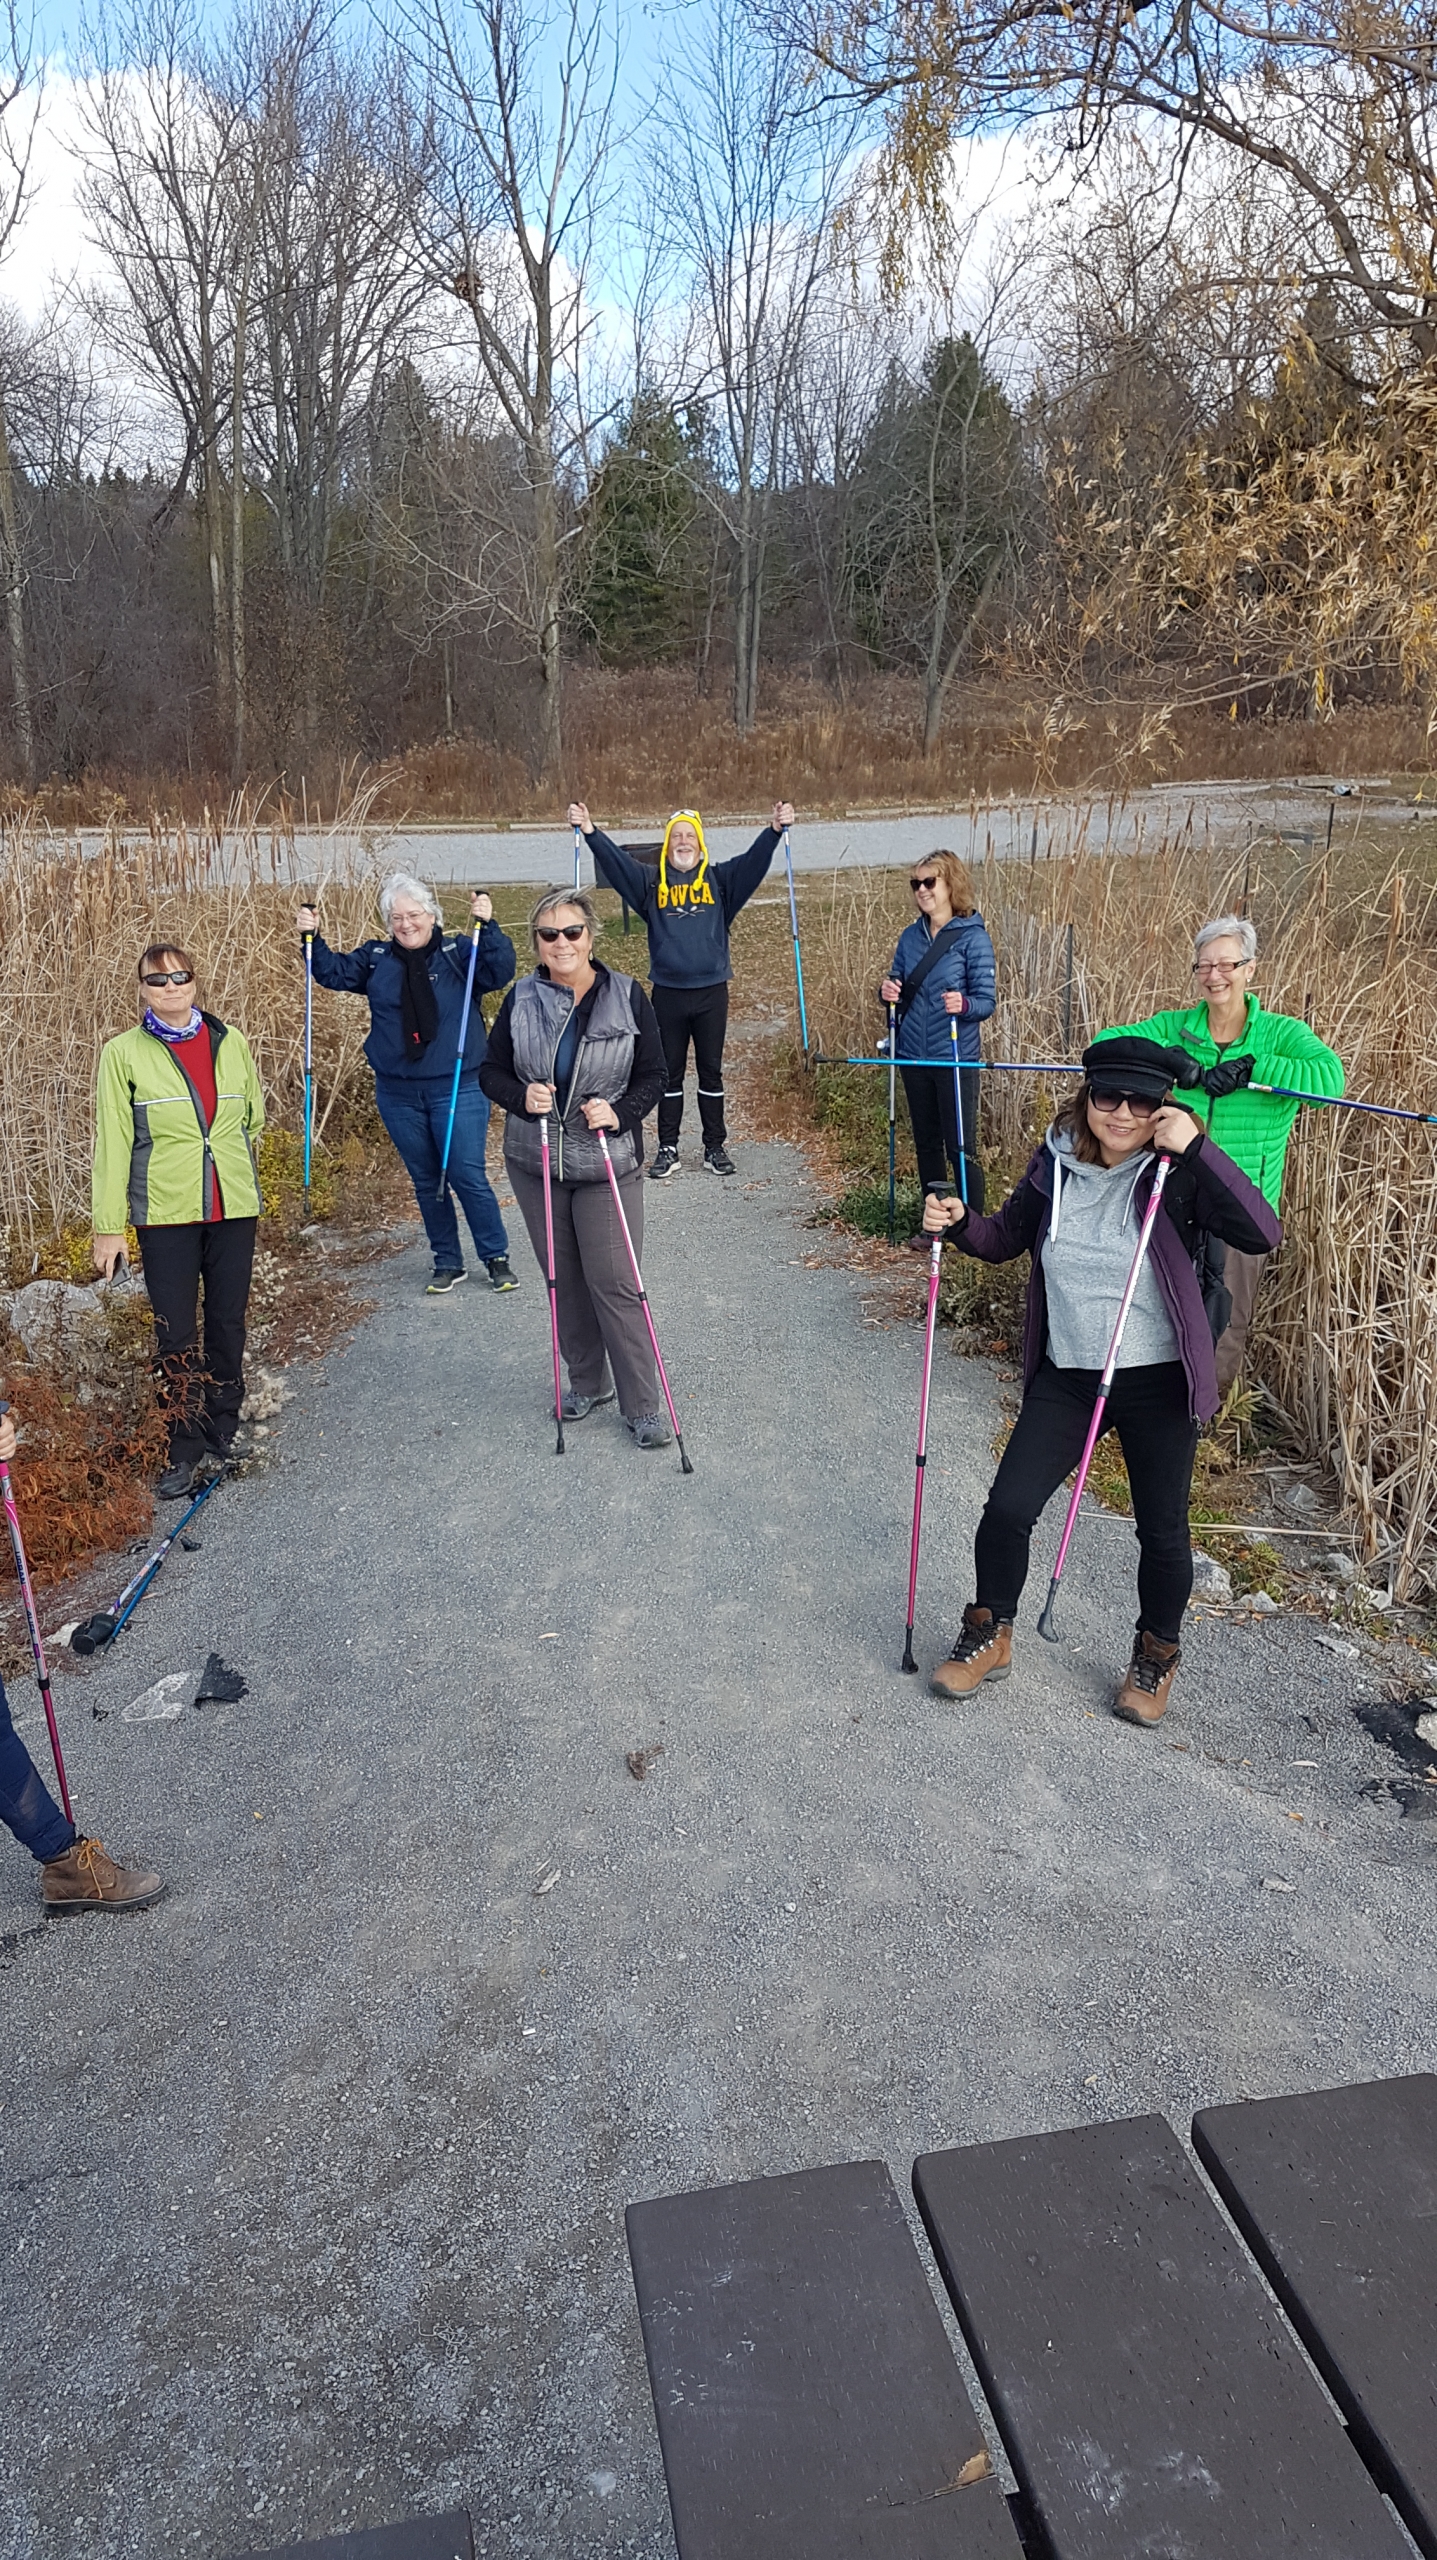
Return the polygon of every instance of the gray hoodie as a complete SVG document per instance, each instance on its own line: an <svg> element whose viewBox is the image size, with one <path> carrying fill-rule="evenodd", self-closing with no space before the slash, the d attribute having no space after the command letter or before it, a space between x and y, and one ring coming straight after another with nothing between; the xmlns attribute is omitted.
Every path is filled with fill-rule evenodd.
<svg viewBox="0 0 1437 2560"><path fill-rule="evenodd" d="M1106 1360L1121 1299L1133 1261L1142 1224L1133 1199L1139 1181L1152 1164L1148 1149L1140 1149L1116 1168L1084 1163L1073 1154L1069 1137L1050 1128L1046 1144L1053 1159L1053 1212L1041 1253L1047 1299L1048 1355L1056 1368L1101 1371ZM1181 1351L1150 1256L1146 1258L1128 1317L1117 1365L1123 1369L1179 1360Z"/></svg>

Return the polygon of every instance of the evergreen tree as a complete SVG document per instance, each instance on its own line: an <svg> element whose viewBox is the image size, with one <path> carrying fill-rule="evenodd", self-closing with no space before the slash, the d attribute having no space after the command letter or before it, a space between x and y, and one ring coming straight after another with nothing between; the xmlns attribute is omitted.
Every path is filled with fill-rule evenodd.
<svg viewBox="0 0 1437 2560"><path fill-rule="evenodd" d="M683 654L692 644L702 584L701 502L697 485L700 439L692 422L681 420L670 402L653 390L640 390L606 453L585 509L583 566L577 602L579 615L596 640L601 658L616 665L658 664Z"/></svg>

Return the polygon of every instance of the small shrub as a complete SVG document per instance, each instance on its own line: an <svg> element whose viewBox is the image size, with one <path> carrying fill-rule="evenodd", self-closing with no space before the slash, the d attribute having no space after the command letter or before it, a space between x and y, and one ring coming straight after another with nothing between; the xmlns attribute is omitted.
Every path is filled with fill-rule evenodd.
<svg viewBox="0 0 1437 2560"><path fill-rule="evenodd" d="M1287 1585L1282 1560L1274 1548L1267 1541L1256 1540L1251 1542L1233 1542L1237 1550L1225 1558L1235 1594L1249 1594L1262 1590L1275 1599L1281 1598Z"/></svg>
<svg viewBox="0 0 1437 2560"><path fill-rule="evenodd" d="M326 1220L335 1214L338 1171L328 1149L316 1146L312 1151L310 1195L306 1205L303 1179L304 1143L302 1134L273 1123L265 1128L257 1151L264 1218L288 1225L303 1217Z"/></svg>

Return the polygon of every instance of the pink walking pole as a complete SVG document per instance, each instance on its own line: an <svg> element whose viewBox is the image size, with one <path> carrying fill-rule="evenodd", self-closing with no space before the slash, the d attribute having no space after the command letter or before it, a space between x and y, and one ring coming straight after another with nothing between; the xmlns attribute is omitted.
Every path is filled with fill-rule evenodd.
<svg viewBox="0 0 1437 2560"><path fill-rule="evenodd" d="M540 1128L546 1239L546 1278L550 1305L554 1382L554 1407L557 1433L556 1454L565 1454L562 1408L562 1393L556 1286L556 1263L553 1224L548 1114L540 1117Z"/></svg>
<svg viewBox="0 0 1437 2560"><path fill-rule="evenodd" d="M920 1405L905 1644L901 1668L905 1673L916 1673L918 1667L913 1652L913 1636L916 1610L916 1594L926 1463L926 1442L944 1230L933 1236L931 1243L922 1388ZM928 1195L943 1198L953 1196L953 1186L946 1184L927 1185Z"/></svg>
<svg viewBox="0 0 1437 2560"><path fill-rule="evenodd" d="M1116 1367L1125 1327L1173 1158L1163 1153L1159 1159L1150 1199L1142 1224L1134 1258L1120 1304L1062 1534L1045 1607L1038 1621L1039 1634L1052 1643L1060 1641L1053 1620L1054 1604L1076 1520L1078 1506L1096 1442L1101 1433L1104 1411Z"/></svg>
<svg viewBox="0 0 1437 2560"><path fill-rule="evenodd" d="M691 1474L694 1470L685 1448L641 1273L604 1130L595 1131L602 1152L614 1201L649 1335L672 1427L680 1455L682 1473Z"/></svg>
<svg viewBox="0 0 1437 2560"><path fill-rule="evenodd" d="M50 1680L19 1519L7 1463L0 1459L0 1498L7 1520L28 1626L38 1685L44 1708L62 1805L67 1820L73 1825L73 1814L53 1704ZM8 1406L0 1402L0 1414L8 1410Z"/></svg>

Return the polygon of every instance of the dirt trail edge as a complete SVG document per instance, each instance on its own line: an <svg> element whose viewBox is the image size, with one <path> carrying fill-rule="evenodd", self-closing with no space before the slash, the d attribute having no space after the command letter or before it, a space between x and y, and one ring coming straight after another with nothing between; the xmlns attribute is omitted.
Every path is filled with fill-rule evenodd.
<svg viewBox="0 0 1437 2560"><path fill-rule="evenodd" d="M77 1810L171 1878L162 1907L128 1922L68 1919L3 1948L6 2413L0 2487L3 2560L198 2560L467 2503L484 2555L669 2559L671 2536L621 2228L628 2200L688 2186L877 2153L900 2179L919 2150L1158 2108L1182 2129L1193 2106L1434 2065L1437 1969L1428 1926L1436 1830L1358 1792L1388 1767L1351 1712L1367 1675L1288 1621L1195 1624L1168 1723L1144 1736L1106 1713L1133 1617L1131 1526L1086 1516L1064 1581L1061 1650L1035 1636L1057 1519L1040 1535L1010 1683L956 1712L899 1675L923 1282L914 1266L914 1325L874 1326L853 1273L804 1265L814 1188L791 1149L741 1148L739 1181L684 1175L647 1193L646 1280L697 1473L628 1446L609 1407L552 1447L544 1289L521 1247L522 1292L424 1301L418 1248L367 1276L379 1310L288 1410L278 1465L215 1500L200 1554L175 1559L114 1656L58 1690ZM917 1634L925 1667L952 1637L999 1410L991 1371L939 1351ZM211 1651L243 1671L250 1693L234 1706L189 1704ZM126 1723L123 1709L166 1674L186 1675L178 1716ZM28 1861L0 1845L0 1912L27 1912Z"/></svg>

